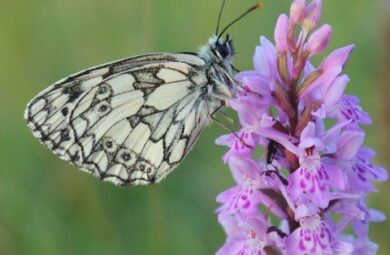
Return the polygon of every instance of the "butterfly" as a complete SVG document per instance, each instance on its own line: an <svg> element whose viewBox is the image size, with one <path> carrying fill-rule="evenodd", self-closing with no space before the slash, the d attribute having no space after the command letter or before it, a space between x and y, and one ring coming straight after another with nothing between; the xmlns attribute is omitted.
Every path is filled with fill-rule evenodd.
<svg viewBox="0 0 390 255"><path fill-rule="evenodd" d="M236 89L232 61L235 54L232 41L228 36L222 37L227 28L251 11L260 7L256 5L232 22L218 35L218 29L224 2L223 2L218 20L217 31L197 53L161 53L136 56L90 68L60 80L41 92L28 103L24 116L35 137L59 157L104 181L108 181L120 186L133 185L146 185L159 182L177 166L189 152L211 117L225 106L228 100L234 96Z"/></svg>

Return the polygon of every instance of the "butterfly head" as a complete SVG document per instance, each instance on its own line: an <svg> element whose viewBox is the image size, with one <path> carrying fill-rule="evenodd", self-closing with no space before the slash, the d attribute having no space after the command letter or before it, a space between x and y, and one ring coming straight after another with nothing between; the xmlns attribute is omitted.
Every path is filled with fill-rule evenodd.
<svg viewBox="0 0 390 255"><path fill-rule="evenodd" d="M215 40L211 40L211 51L213 55L214 59L221 61L226 61L230 62L234 56L235 54L235 49L234 49L232 40L231 40L227 34L226 38L215 38Z"/></svg>
<svg viewBox="0 0 390 255"><path fill-rule="evenodd" d="M232 40L228 37L230 36L228 35L224 38L225 37L212 36L209 40L207 44L201 47L199 54L202 58L209 62L218 64L225 63L230 63L235 55L235 51Z"/></svg>

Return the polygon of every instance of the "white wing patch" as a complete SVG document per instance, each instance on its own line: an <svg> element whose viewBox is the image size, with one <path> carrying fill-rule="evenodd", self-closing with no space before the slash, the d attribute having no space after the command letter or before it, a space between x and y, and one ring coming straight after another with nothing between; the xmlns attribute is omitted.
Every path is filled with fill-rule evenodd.
<svg viewBox="0 0 390 255"><path fill-rule="evenodd" d="M105 181L110 181L117 185L134 185L155 183L161 180L181 162L192 146L210 116L223 103L204 98L205 89L208 84L205 62L197 56L189 54L153 54L126 59L90 69L61 80L42 92L29 103L25 112L25 117L35 136L52 151L63 159L69 161L83 170L100 178Z"/></svg>
<svg viewBox="0 0 390 255"><path fill-rule="evenodd" d="M147 101L145 105L153 107L159 111L164 110L172 106L172 102L177 102L187 95L188 95L190 85L194 85L190 81L186 80L182 80L184 81L172 82L164 85L157 88L150 94Z"/></svg>

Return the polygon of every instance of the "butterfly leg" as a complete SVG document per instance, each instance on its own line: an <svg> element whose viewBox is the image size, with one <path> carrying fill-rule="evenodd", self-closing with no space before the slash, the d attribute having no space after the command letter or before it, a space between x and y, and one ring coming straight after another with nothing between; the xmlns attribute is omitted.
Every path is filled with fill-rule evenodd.
<svg viewBox="0 0 390 255"><path fill-rule="evenodd" d="M237 73L238 73L242 71L240 70L233 65L231 63L231 68Z"/></svg>
<svg viewBox="0 0 390 255"><path fill-rule="evenodd" d="M248 93L251 94L255 95L261 98L263 98L263 96L261 94L254 92L248 88L244 87L242 83L243 82L237 81L239 80L234 79L235 83L236 84L243 90Z"/></svg>
<svg viewBox="0 0 390 255"><path fill-rule="evenodd" d="M227 114L223 112L223 109L225 105L223 102L221 105L210 114L211 118L218 124L230 132L234 132L231 127L226 125L216 118L217 113L218 114L220 114L231 124L236 124L236 123L231 117L227 116Z"/></svg>
<svg viewBox="0 0 390 255"><path fill-rule="evenodd" d="M223 111L219 112L219 114L220 114L231 124L236 124L236 121L229 116Z"/></svg>
<svg viewBox="0 0 390 255"><path fill-rule="evenodd" d="M253 149L252 146L248 145L235 131L233 131L231 127L218 120L215 115L222 109L224 105L222 105L216 109L211 115L211 119L217 123L220 126L228 131L232 134L238 139L239 139L242 144L249 148ZM221 115L225 117L231 124L235 124L234 120L221 111Z"/></svg>

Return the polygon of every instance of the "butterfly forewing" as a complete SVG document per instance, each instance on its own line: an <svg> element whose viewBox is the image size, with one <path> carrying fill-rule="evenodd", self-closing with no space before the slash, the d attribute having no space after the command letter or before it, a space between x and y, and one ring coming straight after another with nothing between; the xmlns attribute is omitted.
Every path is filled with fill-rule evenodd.
<svg viewBox="0 0 390 255"><path fill-rule="evenodd" d="M204 60L193 54L151 54L126 59L89 69L71 76L58 82L42 92L28 104L25 114L29 126L37 138L56 154L84 170L106 181L110 181L118 185L133 185L154 183L164 178L187 154L206 123L210 114L220 106L221 102L210 104L203 97L207 93L203 90L209 82Z"/></svg>

